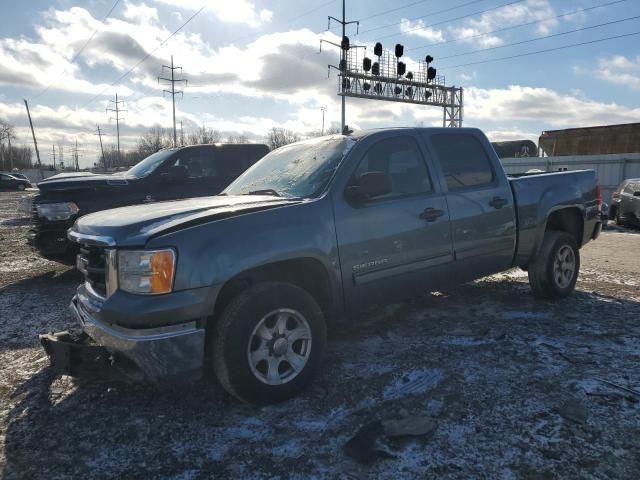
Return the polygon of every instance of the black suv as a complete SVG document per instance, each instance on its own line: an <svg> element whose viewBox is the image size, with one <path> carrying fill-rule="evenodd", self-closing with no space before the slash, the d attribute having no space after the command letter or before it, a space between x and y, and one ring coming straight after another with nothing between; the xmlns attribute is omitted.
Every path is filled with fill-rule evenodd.
<svg viewBox="0 0 640 480"><path fill-rule="evenodd" d="M20 178L12 174L6 173L0 173L0 190L4 190L8 189L13 190L24 190L31 187L31 184L28 179Z"/></svg>
<svg viewBox="0 0 640 480"><path fill-rule="evenodd" d="M612 194L611 203L609 213L609 218L615 220L616 224L621 225L633 225L637 226L640 222L640 177L633 179L625 179Z"/></svg>
<svg viewBox="0 0 640 480"><path fill-rule="evenodd" d="M78 217L90 213L122 206L168 200L216 195L270 150L264 144L217 144L180 147L162 150L149 156L127 171L114 174L89 174L78 176L56 176L38 183L39 193L33 198L32 213L32 228L29 242L41 255L49 257L68 256L76 253L74 248L67 240L66 232Z"/></svg>

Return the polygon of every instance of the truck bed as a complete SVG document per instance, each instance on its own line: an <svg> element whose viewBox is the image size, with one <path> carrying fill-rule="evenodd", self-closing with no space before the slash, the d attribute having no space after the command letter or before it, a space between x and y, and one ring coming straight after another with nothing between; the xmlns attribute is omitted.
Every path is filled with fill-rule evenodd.
<svg viewBox="0 0 640 480"><path fill-rule="evenodd" d="M582 241L578 242L580 247L591 239L598 219L598 208L595 171L591 170L573 171L508 175L516 207L517 229L519 233L514 260L514 265L521 266L527 266L540 244L544 233L546 220L553 211L568 207L575 208L577 213L584 219L584 228L582 234Z"/></svg>

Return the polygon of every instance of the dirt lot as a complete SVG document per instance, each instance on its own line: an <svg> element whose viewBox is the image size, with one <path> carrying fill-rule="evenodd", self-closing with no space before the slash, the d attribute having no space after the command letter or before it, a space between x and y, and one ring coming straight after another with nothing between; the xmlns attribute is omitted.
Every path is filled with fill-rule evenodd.
<svg viewBox="0 0 640 480"><path fill-rule="evenodd" d="M640 368L640 234L609 230L582 251L583 267L576 294L564 301L550 304L533 299L524 273L516 270L469 284L448 292L428 294L407 304L372 314L361 327L333 329L324 373L304 396L276 406L257 408L240 404L215 387L202 384L163 388L102 381L76 382L51 376L36 334L74 326L66 307L80 278L74 270L37 258L24 245L28 221L15 213L18 194L0 192L0 472L7 478L338 478L640 478ZM409 418L430 416L434 427L429 435L380 440L392 458L379 458L363 465L344 455L344 444L361 426L378 419Z"/></svg>

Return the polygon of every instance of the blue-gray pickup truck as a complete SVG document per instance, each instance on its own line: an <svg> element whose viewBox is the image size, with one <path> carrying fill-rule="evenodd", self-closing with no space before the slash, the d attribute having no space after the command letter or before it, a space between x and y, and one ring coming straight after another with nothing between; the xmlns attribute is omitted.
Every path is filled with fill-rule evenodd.
<svg viewBox="0 0 640 480"><path fill-rule="evenodd" d="M40 336L56 371L74 375L81 369L84 350L98 349L110 363L151 380L215 377L229 393L248 402L265 403L280 401L297 394L310 383L322 365L327 331L333 324L357 318L358 312L377 304L447 287L515 267L527 270L534 295L547 299L560 299L574 291L580 265L580 248L599 235L601 198L594 171L588 170L507 177L485 134L476 129L403 128L368 131L310 139L276 149L259 161L217 196L119 208L87 215L77 220L67 236L81 248L76 264L85 277L70 305L83 330L80 334L64 332Z"/></svg>

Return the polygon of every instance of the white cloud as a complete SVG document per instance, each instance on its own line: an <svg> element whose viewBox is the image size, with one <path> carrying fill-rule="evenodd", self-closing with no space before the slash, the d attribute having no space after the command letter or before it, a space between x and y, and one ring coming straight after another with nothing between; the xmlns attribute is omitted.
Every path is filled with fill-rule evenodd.
<svg viewBox="0 0 640 480"><path fill-rule="evenodd" d="M614 55L610 57L604 57L597 59L597 68L586 68L578 66L573 66L573 73L583 76L596 77L610 83L627 87L636 90L640 90L640 55L628 58L623 55Z"/></svg>
<svg viewBox="0 0 640 480"><path fill-rule="evenodd" d="M422 38L435 42L440 42L444 41L444 35L442 30L433 29L425 24L423 20L418 20L414 22L402 17L400 27L402 33L403 33Z"/></svg>
<svg viewBox="0 0 640 480"><path fill-rule="evenodd" d="M634 122L640 115L640 108L631 108L611 102L607 103L573 96L549 89L514 85L504 89L482 89L473 87L465 89L465 118L475 123L487 121L497 122L512 121L537 121L553 127L569 127L601 125Z"/></svg>
<svg viewBox="0 0 640 480"><path fill-rule="evenodd" d="M506 6L483 14L478 19L472 18L467 20L460 26L454 26L449 28L451 35L467 43L484 47L491 47L505 44L503 38L497 35L482 35L482 34L503 28L512 26L530 21L541 20L555 15L555 11L548 0L527 0L526 2ZM559 23L557 19L550 19L537 24L536 30L541 34L549 34Z"/></svg>
<svg viewBox="0 0 640 480"><path fill-rule="evenodd" d="M233 23L243 23L255 28L272 20L273 12L268 9L258 9L253 2L246 0L236 0L232 1L224 0L208 0L206 11L212 13L221 21ZM156 0L157 2L189 10L199 10L203 4L203 0Z"/></svg>
<svg viewBox="0 0 640 480"><path fill-rule="evenodd" d="M146 21L158 20L158 11L155 7L150 7L143 3L137 5L130 2L131 1L125 1L125 10L123 14L126 18L131 19L140 19Z"/></svg>

